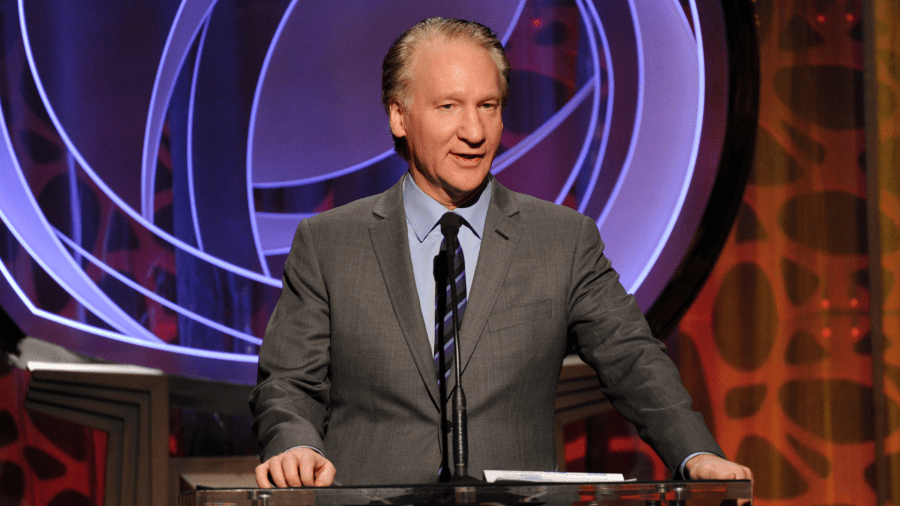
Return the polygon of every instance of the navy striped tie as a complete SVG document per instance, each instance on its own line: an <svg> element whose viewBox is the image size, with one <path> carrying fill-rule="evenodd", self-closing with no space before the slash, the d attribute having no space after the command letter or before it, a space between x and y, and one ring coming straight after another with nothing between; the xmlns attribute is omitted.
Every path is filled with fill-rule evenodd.
<svg viewBox="0 0 900 506"><path fill-rule="evenodd" d="M436 301L435 314L436 318L434 356L436 370L442 393L446 380L449 376L454 356L454 348L451 288L446 275L447 270L445 257L446 239L441 243L441 251L435 260L436 268ZM458 301L458 317L461 326L467 302L464 256L460 245L456 251L453 277L453 281L456 285ZM442 400L446 402L446 396Z"/></svg>

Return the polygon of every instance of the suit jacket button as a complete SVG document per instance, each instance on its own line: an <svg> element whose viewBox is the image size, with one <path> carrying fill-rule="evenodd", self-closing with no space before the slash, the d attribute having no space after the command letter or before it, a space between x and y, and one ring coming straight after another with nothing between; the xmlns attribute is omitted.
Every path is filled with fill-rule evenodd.
<svg viewBox="0 0 900 506"><path fill-rule="evenodd" d="M441 425L442 425L443 432L448 434L452 432L452 422L451 422L447 420L443 420Z"/></svg>

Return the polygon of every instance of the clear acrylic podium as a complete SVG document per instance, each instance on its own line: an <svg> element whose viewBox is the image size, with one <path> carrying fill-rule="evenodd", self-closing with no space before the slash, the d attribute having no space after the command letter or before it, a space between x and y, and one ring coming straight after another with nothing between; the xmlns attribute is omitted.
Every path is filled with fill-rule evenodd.
<svg viewBox="0 0 900 506"><path fill-rule="evenodd" d="M752 498L751 482L747 480L733 481L645 482L591 483L587 484L555 483L521 483L460 485L448 484L377 487L350 487L271 489L199 489L182 494L179 499L179 506L285 506L444 505L505 505L520 504L569 506L633 505L637 506L716 505L736 504L737 500Z"/></svg>

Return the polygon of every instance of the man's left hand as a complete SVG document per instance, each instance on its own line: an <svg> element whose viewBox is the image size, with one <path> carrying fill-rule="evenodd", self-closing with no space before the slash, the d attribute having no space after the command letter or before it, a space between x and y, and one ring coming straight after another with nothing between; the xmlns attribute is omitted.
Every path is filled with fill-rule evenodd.
<svg viewBox="0 0 900 506"><path fill-rule="evenodd" d="M686 473L691 479L710 480L753 480L751 469L724 459L712 454L702 454L694 457L685 464Z"/></svg>
<svg viewBox="0 0 900 506"><path fill-rule="evenodd" d="M719 457L713 454L701 454L690 459L685 465L686 474L692 479L707 480L751 480L752 483L753 478L751 470L746 467ZM740 501L739 504L747 504L747 501Z"/></svg>

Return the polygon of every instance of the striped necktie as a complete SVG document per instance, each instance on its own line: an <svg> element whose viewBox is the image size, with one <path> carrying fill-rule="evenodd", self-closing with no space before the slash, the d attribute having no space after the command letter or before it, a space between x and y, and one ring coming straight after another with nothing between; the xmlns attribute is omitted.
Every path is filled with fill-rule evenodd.
<svg viewBox="0 0 900 506"><path fill-rule="evenodd" d="M441 243L441 250L435 261L436 289L436 303L435 312L436 318L434 355L435 365L439 383L443 393L446 380L449 376L453 364L454 348L451 287L447 278L447 263L445 258L446 244L446 238ZM458 317L461 326L466 306L467 298L464 259L461 245L456 251L452 282L456 284L458 303ZM446 402L446 397L442 400Z"/></svg>

